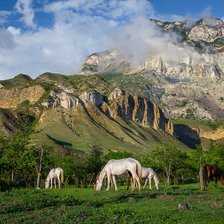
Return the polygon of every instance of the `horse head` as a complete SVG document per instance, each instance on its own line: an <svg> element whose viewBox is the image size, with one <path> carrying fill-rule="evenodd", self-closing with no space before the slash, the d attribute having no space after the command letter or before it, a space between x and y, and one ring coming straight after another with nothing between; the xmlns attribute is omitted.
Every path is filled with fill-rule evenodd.
<svg viewBox="0 0 224 224"><path fill-rule="evenodd" d="M48 189L49 187L49 181L47 180L45 180L45 188Z"/></svg>
<svg viewBox="0 0 224 224"><path fill-rule="evenodd" d="M98 191L101 189L102 185L102 181L99 181L99 178L97 178L95 186L95 190Z"/></svg>

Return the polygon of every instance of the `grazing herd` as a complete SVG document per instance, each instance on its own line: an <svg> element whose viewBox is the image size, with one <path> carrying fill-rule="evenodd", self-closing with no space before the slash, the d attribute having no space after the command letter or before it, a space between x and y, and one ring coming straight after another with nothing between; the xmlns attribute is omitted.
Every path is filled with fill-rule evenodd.
<svg viewBox="0 0 224 224"><path fill-rule="evenodd" d="M154 180L156 189L159 190L159 179L157 175L153 169L149 168L142 167L139 161L133 158L123 158L125 159L113 160L109 160L105 166L104 166L96 180L96 183L93 188L97 191L101 190L103 183L104 178L107 177L107 186L106 190L107 192L112 184L117 192L117 186L115 177L120 175L127 174L128 180L128 189L129 187L129 182L131 179L131 189L133 192L137 186L139 191L141 188L141 184L140 182L141 178L145 179L144 189L149 181L149 189L152 189L152 179ZM206 164L203 169L203 173L206 187L208 186L210 179L211 181L214 176L216 184L219 179L224 187L224 175L219 167L215 165ZM45 188L48 189L50 185L50 188L52 188L53 183L56 189L58 183L58 188L61 188L61 185L64 181L64 172L61 167L51 169L45 181Z"/></svg>

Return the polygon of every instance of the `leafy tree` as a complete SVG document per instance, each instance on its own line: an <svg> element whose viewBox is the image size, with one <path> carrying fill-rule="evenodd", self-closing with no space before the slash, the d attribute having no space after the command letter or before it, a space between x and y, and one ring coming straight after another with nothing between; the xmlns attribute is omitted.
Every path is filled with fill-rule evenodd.
<svg viewBox="0 0 224 224"><path fill-rule="evenodd" d="M24 173L22 174L26 174L26 183L32 179L35 179L34 177L36 177L36 189L40 187L40 180L43 166L47 164L49 154L52 148L50 147L52 146L45 145L41 145L39 146L25 147L23 152L21 155L21 164L19 165L19 169Z"/></svg>
<svg viewBox="0 0 224 224"><path fill-rule="evenodd" d="M132 156L132 153L124 151L119 151L115 152L110 150L106 155L105 157L107 160L114 159L120 159L127 158Z"/></svg>
<svg viewBox="0 0 224 224"><path fill-rule="evenodd" d="M83 187L87 185L88 181L88 175L86 158L85 157L81 157L81 155L75 155L71 156L66 156L64 157L62 162L65 173L66 179L66 183L75 185L78 187L82 186Z"/></svg>
<svg viewBox="0 0 224 224"><path fill-rule="evenodd" d="M220 145L212 143L208 151L204 152L204 157L205 163L216 164L221 167L224 167L224 145Z"/></svg>
<svg viewBox="0 0 224 224"><path fill-rule="evenodd" d="M169 144L165 144L163 145L158 145L152 150L150 154L151 158L153 158L158 167L160 167L164 174L165 178L166 185L170 185L171 177L173 177L174 182L176 178L178 173L177 171L181 172L181 170L185 165L184 161L186 160L187 156L187 154L186 153L182 151L177 149L174 145Z"/></svg>
<svg viewBox="0 0 224 224"><path fill-rule="evenodd" d="M14 181L16 171L19 171L19 168L23 162L22 158L21 158L26 146L28 142L28 138L26 135L22 134L17 134L10 137L3 139L1 142L2 151L1 164L4 170L6 170L10 171L11 175L11 180Z"/></svg>
<svg viewBox="0 0 224 224"><path fill-rule="evenodd" d="M101 170L103 164L103 160L102 156L103 156L102 150L101 148L97 146L93 146L92 150L88 157L87 158L87 168L88 172L92 175L92 181L95 182L97 177L98 172Z"/></svg>

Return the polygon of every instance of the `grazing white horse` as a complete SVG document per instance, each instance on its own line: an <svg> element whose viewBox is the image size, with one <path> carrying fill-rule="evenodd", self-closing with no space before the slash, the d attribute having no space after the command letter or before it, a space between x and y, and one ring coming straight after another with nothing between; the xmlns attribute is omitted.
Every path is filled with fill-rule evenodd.
<svg viewBox="0 0 224 224"><path fill-rule="evenodd" d="M45 181L45 188L48 189L50 184L51 184L51 187L49 188L52 188L53 181L56 189L57 181L58 183L58 187L61 188L61 183L65 182L64 181L64 172L62 168L59 167L51 169Z"/></svg>
<svg viewBox="0 0 224 224"><path fill-rule="evenodd" d="M157 175L153 169L149 168L142 167L142 178L146 178L145 183L143 187L144 188L146 187L147 183L148 180L149 182L149 189L152 189L151 183L152 177L154 180L157 191L159 188L159 179Z"/></svg>
<svg viewBox="0 0 224 224"><path fill-rule="evenodd" d="M147 184L148 181L149 183L149 189L152 189L152 185L151 181L153 177L157 191L159 188L159 179L157 175L153 169L151 168L142 167L142 178L145 179L146 179L143 188L145 188ZM128 179L133 177L132 176L130 173L130 172L128 172ZM131 186L135 185L136 183L132 181L131 184Z"/></svg>
<svg viewBox="0 0 224 224"><path fill-rule="evenodd" d="M115 177L117 175L121 175L128 172L128 170L131 174L135 182L136 181L137 182L139 190L141 189L140 179L141 177L142 172L142 168L140 162L132 158L124 158L126 159L114 160L109 160L100 173L99 177L97 179L96 186L96 190L98 191L101 189L104 177L107 176L107 187L106 191L110 189L111 176L115 189L115 191L117 191L117 187ZM134 189L134 185L132 189L133 191Z"/></svg>

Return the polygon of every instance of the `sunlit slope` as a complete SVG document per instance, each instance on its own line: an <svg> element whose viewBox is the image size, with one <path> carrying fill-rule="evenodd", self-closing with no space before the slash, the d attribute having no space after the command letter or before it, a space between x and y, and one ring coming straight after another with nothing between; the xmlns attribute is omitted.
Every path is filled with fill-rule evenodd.
<svg viewBox="0 0 224 224"><path fill-rule="evenodd" d="M164 132L155 130L151 128L144 128L133 122L126 122L119 118L115 120L108 117L94 106L90 105L86 107L80 105L72 109L50 109L44 112L36 126L36 134L31 137L40 139L56 145L54 147L65 148L70 150L88 152L92 147L94 145L100 146L105 151L109 150L126 151L139 154L145 153L151 149L157 144L160 144L164 142L170 142L184 148L182 144L177 141L170 135Z"/></svg>

